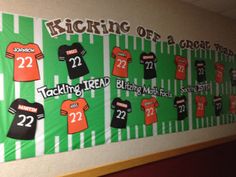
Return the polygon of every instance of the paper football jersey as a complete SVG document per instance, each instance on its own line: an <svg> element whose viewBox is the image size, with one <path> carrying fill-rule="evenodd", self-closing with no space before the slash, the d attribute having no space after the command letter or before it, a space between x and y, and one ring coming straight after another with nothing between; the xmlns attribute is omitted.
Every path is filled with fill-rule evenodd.
<svg viewBox="0 0 236 177"><path fill-rule="evenodd" d="M230 98L230 106L229 110L231 114L236 114L236 95L231 95Z"/></svg>
<svg viewBox="0 0 236 177"><path fill-rule="evenodd" d="M222 97L220 96L214 96L213 101L213 102L215 109L215 116L220 116L223 106Z"/></svg>
<svg viewBox="0 0 236 177"><path fill-rule="evenodd" d="M186 118L188 114L187 113L187 101L186 96L182 95L184 96L176 97L175 98L174 103L174 107L178 108L177 109L177 114L178 120L182 120Z"/></svg>
<svg viewBox="0 0 236 177"><path fill-rule="evenodd" d="M59 61L66 61L67 68L70 79L74 79L85 75L89 73L88 67L87 66L83 58L83 57L86 53L85 49L83 47L80 43L73 43L71 46L63 45L58 48L58 53Z"/></svg>
<svg viewBox="0 0 236 177"><path fill-rule="evenodd" d="M197 80L198 82L202 82L206 81L206 76L205 65L206 67L205 61L201 60L197 60L196 59L195 64L197 75Z"/></svg>
<svg viewBox="0 0 236 177"><path fill-rule="evenodd" d="M224 65L219 63L216 63L215 66L216 72L215 77L215 81L218 83L222 83L223 82L224 72Z"/></svg>
<svg viewBox="0 0 236 177"><path fill-rule="evenodd" d="M127 124L128 112L129 114L132 110L131 107L131 103L127 100L124 101L117 97L112 102L111 108L114 109L113 117L111 123L111 127L116 128L118 128L125 129Z"/></svg>
<svg viewBox="0 0 236 177"><path fill-rule="evenodd" d="M152 79L156 77L156 72L155 63L157 62L155 54L153 52L149 53L148 53L143 52L140 57L140 64L143 64L144 66L144 79Z"/></svg>
<svg viewBox="0 0 236 177"><path fill-rule="evenodd" d="M185 58L181 56L175 56L176 72L176 79L181 80L185 80L186 78L186 69L188 65L188 61L187 58Z"/></svg>
<svg viewBox="0 0 236 177"><path fill-rule="evenodd" d="M68 134L73 134L79 132L88 128L88 125L85 113L89 108L87 101L83 98L78 98L78 99L74 101L72 100L66 100L62 103L60 113L61 111L61 115L66 116L67 116L68 128Z"/></svg>
<svg viewBox="0 0 236 177"><path fill-rule="evenodd" d="M112 73L115 77L116 76L124 78L127 78L128 76L128 65L130 61L131 63L131 55L129 51L127 50L123 50L118 47L114 47L112 51L112 56L115 60L115 61Z"/></svg>
<svg viewBox="0 0 236 177"><path fill-rule="evenodd" d="M22 44L18 42L12 42L7 46L6 53L6 57L12 59L14 59L14 80L17 81L23 81L21 82L27 81L31 81L38 80L41 78L40 77L37 60L42 59L44 56L40 49L38 45L33 43L23 44Z"/></svg>
<svg viewBox="0 0 236 177"><path fill-rule="evenodd" d="M204 117L205 113L205 108L207 104L207 100L205 96L197 96L195 97L196 107L196 117L200 118Z"/></svg>
<svg viewBox="0 0 236 177"><path fill-rule="evenodd" d="M42 104L35 102L36 103L31 103L24 99L19 98L12 102L8 110L10 113L15 115L7 135L8 137L21 140L31 140L35 138L35 134L37 125L37 120L43 119L45 115L44 114L44 109Z"/></svg>
<svg viewBox="0 0 236 177"><path fill-rule="evenodd" d="M230 76L231 84L231 86L234 86L232 87L236 86L236 69L231 68L229 72Z"/></svg>
<svg viewBox="0 0 236 177"><path fill-rule="evenodd" d="M159 105L156 99L156 98L153 97L149 99L143 99L141 102L141 108L145 113L145 124L148 125L152 124L153 123L157 122L157 118L156 109Z"/></svg>

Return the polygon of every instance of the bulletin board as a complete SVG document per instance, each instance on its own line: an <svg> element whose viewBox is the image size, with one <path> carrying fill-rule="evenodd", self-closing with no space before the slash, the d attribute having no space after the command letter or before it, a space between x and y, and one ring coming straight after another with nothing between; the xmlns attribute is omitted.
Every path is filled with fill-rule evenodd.
<svg viewBox="0 0 236 177"><path fill-rule="evenodd" d="M84 33L78 34L63 34L59 36L51 36L45 24L48 20L5 13L0 14L0 49L1 53L0 66L0 161L3 162L91 147L103 144L112 143L134 139L156 136L233 123L236 119L235 115L236 111L236 78L235 55L227 55L212 49L194 49L182 48L179 43L170 43L160 40L154 41L138 36L126 34L110 34L104 35Z"/></svg>

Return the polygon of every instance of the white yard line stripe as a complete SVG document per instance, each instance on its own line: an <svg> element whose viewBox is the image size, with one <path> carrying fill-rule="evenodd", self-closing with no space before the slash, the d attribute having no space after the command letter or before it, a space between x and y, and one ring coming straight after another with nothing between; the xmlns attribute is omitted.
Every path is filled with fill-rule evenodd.
<svg viewBox="0 0 236 177"><path fill-rule="evenodd" d="M82 34L78 34L78 42L82 43L81 42L83 41L83 37Z"/></svg>
<svg viewBox="0 0 236 177"><path fill-rule="evenodd" d="M68 76L67 78L67 83L70 85L72 85L72 81ZM67 95L68 99L72 99L72 94L70 93L68 94Z"/></svg>
<svg viewBox="0 0 236 177"><path fill-rule="evenodd" d="M41 119L41 120L37 122L37 130L35 136L35 150L36 156L40 156L44 154L45 144L44 137L45 139L44 130L44 119ZM38 67L40 76L40 80L35 81L35 101L43 105L44 105L44 100L43 96L39 93L38 94L37 88L42 87L40 86L44 85L44 58L42 59L37 61L38 63ZM42 52L43 52L43 48L42 23L42 19L38 18L34 18L34 42L38 45Z"/></svg>
<svg viewBox="0 0 236 177"><path fill-rule="evenodd" d="M121 89L117 89L117 97L121 97Z"/></svg>
<svg viewBox="0 0 236 177"><path fill-rule="evenodd" d="M156 53L156 43L155 42L151 42L151 50L155 55ZM158 56L157 57L158 59Z"/></svg>
<svg viewBox="0 0 236 177"><path fill-rule="evenodd" d="M134 78L134 84L137 85L137 78ZM134 92L134 96L137 96L137 94L138 93Z"/></svg>
<svg viewBox="0 0 236 177"><path fill-rule="evenodd" d="M141 38L141 45L142 49L141 47L142 51L144 51L145 46L144 42L144 38Z"/></svg>
<svg viewBox="0 0 236 177"><path fill-rule="evenodd" d="M121 36L117 35L116 36L116 46L120 46L120 38L119 37ZM107 37L108 37L108 36L107 35Z"/></svg>
<svg viewBox="0 0 236 177"><path fill-rule="evenodd" d="M145 79L142 79L142 86L146 85L145 84ZM141 94L144 96L145 96L145 94Z"/></svg>
<svg viewBox="0 0 236 177"><path fill-rule="evenodd" d="M15 99L18 98L20 98L20 82L15 81L14 83L15 85Z"/></svg>
<svg viewBox="0 0 236 177"><path fill-rule="evenodd" d="M165 134L166 133L165 122L162 122L162 133Z"/></svg>
<svg viewBox="0 0 236 177"><path fill-rule="evenodd" d="M177 96L177 81L178 80L174 79L174 95Z"/></svg>
<svg viewBox="0 0 236 177"><path fill-rule="evenodd" d="M94 38L93 34L89 34L89 38L90 44L94 44Z"/></svg>
<svg viewBox="0 0 236 177"><path fill-rule="evenodd" d="M127 126L127 140L130 140L130 128L131 127Z"/></svg>
<svg viewBox="0 0 236 177"><path fill-rule="evenodd" d="M71 35L70 34L66 34L66 40L69 41L71 40Z"/></svg>
<svg viewBox="0 0 236 177"><path fill-rule="evenodd" d="M126 97L129 97L129 91L127 89L126 93ZM130 80L127 78L126 81L127 82Z"/></svg>
<svg viewBox="0 0 236 177"><path fill-rule="evenodd" d="M138 125L135 125L135 139L138 139L139 137L139 132Z"/></svg>
<svg viewBox="0 0 236 177"><path fill-rule="evenodd" d="M128 49L128 35L125 35L125 48Z"/></svg>
<svg viewBox="0 0 236 177"><path fill-rule="evenodd" d="M60 146L59 148L60 141L59 136L55 136L54 143L54 149L55 153L59 153L60 151Z"/></svg>
<svg viewBox="0 0 236 177"><path fill-rule="evenodd" d="M197 118L196 120L196 126L198 130L199 128L199 122Z"/></svg>
<svg viewBox="0 0 236 177"><path fill-rule="evenodd" d="M0 163L5 161L4 157L5 151L4 147L4 143L1 143L0 146Z"/></svg>
<svg viewBox="0 0 236 177"><path fill-rule="evenodd" d="M80 77L79 79L81 84L82 83L84 79L84 77ZM83 99L84 95L84 92L82 92L81 96Z"/></svg>
<svg viewBox="0 0 236 177"><path fill-rule="evenodd" d="M72 149L73 144L72 139L72 135L70 134L68 134L68 151L71 151Z"/></svg>
<svg viewBox="0 0 236 177"><path fill-rule="evenodd" d="M56 85L59 84L59 76L58 75L54 75L54 87L58 86ZM56 96L53 98L58 99L59 99L59 96Z"/></svg>
<svg viewBox="0 0 236 177"><path fill-rule="evenodd" d="M15 144L15 156L16 160L21 159L21 142L20 141L16 141Z"/></svg>
<svg viewBox="0 0 236 177"><path fill-rule="evenodd" d="M0 77L0 99L1 101L4 100L4 76L1 72Z"/></svg>
<svg viewBox="0 0 236 177"><path fill-rule="evenodd" d="M206 127L209 127L209 120L207 116L206 119Z"/></svg>
<svg viewBox="0 0 236 177"><path fill-rule="evenodd" d="M146 137L146 126L147 125L143 124L143 137Z"/></svg>
<svg viewBox="0 0 236 177"><path fill-rule="evenodd" d="M122 136L121 129L118 129L118 141L120 142L122 140Z"/></svg>
<svg viewBox="0 0 236 177"><path fill-rule="evenodd" d="M190 85L191 87L192 83L192 74L191 69L192 71L191 59L192 61L191 55L191 51L188 50L187 52L188 64L188 70L187 68L188 76L188 85ZM188 110L189 120L189 130L192 130L193 128L193 121L192 110L192 106L189 106ZM190 91L188 94L188 105L192 105L192 94Z"/></svg>
<svg viewBox="0 0 236 177"><path fill-rule="evenodd" d="M1 32L3 28L2 27L2 22L3 24L2 19L2 12L0 12L0 30Z"/></svg>
<svg viewBox="0 0 236 177"><path fill-rule="evenodd" d="M173 132L172 127L172 123L173 122L169 121L169 133L172 133Z"/></svg>
<svg viewBox="0 0 236 177"><path fill-rule="evenodd" d="M164 53L164 42L160 42L160 49L161 53Z"/></svg>
<svg viewBox="0 0 236 177"><path fill-rule="evenodd" d="M104 89L104 104L105 122L105 140L106 144L109 143L111 143L111 132L110 123L111 111L110 106L111 108L111 103L110 98L111 100L110 89L110 85L105 88ZM103 53L104 57L103 56L104 62L104 75L106 76L110 76L110 57L109 40L109 36L104 36L103 39L104 39L103 42L104 49Z"/></svg>
<svg viewBox="0 0 236 177"><path fill-rule="evenodd" d="M203 119L202 117L201 122L202 127L204 127L204 117Z"/></svg>
<svg viewBox="0 0 236 177"><path fill-rule="evenodd" d="M19 16L15 14L14 15L14 33L18 34L19 32Z"/></svg>
<svg viewBox="0 0 236 177"><path fill-rule="evenodd" d="M80 135L80 148L83 149L84 147L84 132L81 132Z"/></svg>
<svg viewBox="0 0 236 177"><path fill-rule="evenodd" d="M96 135L95 131L92 131L91 134L92 146L93 148L96 144Z"/></svg>
<svg viewBox="0 0 236 177"><path fill-rule="evenodd" d="M175 124L176 132L178 132L178 121L176 119Z"/></svg>
<svg viewBox="0 0 236 177"><path fill-rule="evenodd" d="M133 45L135 51L137 48L137 41L135 35L133 38L134 47Z"/></svg>
<svg viewBox="0 0 236 177"><path fill-rule="evenodd" d="M165 89L164 88L164 81L165 80L161 79L161 88Z"/></svg>
<svg viewBox="0 0 236 177"><path fill-rule="evenodd" d="M95 98L95 90L93 88L91 91L91 98ZM93 80L95 78L93 77L89 78Z"/></svg>
<svg viewBox="0 0 236 177"><path fill-rule="evenodd" d="M220 116L215 117L217 118L217 126L220 125Z"/></svg>
<svg viewBox="0 0 236 177"><path fill-rule="evenodd" d="M157 134L157 122L156 122L152 124L153 132L153 136L156 136Z"/></svg>
<svg viewBox="0 0 236 177"><path fill-rule="evenodd" d="M184 120L181 120L181 126L183 132L184 130Z"/></svg>

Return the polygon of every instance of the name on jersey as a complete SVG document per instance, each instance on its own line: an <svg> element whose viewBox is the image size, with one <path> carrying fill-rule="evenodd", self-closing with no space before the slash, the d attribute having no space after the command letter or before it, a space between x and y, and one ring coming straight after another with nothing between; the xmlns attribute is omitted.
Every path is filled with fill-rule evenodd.
<svg viewBox="0 0 236 177"><path fill-rule="evenodd" d="M221 98L215 98L214 101L215 102L221 101L223 99Z"/></svg>
<svg viewBox="0 0 236 177"><path fill-rule="evenodd" d="M185 100L183 99L176 101L176 104L181 104L185 103Z"/></svg>
<svg viewBox="0 0 236 177"><path fill-rule="evenodd" d="M37 108L27 106L23 105L18 105L18 109L21 110L34 113L37 113Z"/></svg>
<svg viewBox="0 0 236 177"><path fill-rule="evenodd" d="M147 60L154 59L154 56L152 55L148 55L150 56L143 56L142 58L143 60Z"/></svg>
<svg viewBox="0 0 236 177"><path fill-rule="evenodd" d="M108 77L102 77L104 78L99 78L95 79L85 80L80 83L76 85L62 84L57 84L56 87L52 88L47 88L47 86L43 86L37 89L38 93L43 94L41 95L45 98L51 97L58 96L66 94L75 94L76 96L80 96L82 95L84 91L88 91L98 89L107 87L110 83L110 78Z"/></svg>
<svg viewBox="0 0 236 177"><path fill-rule="evenodd" d="M117 102L116 105L120 107L127 108L128 106L128 105L123 103Z"/></svg>
<svg viewBox="0 0 236 177"><path fill-rule="evenodd" d="M36 51L32 48L13 48L13 52L20 53L33 53Z"/></svg>
<svg viewBox="0 0 236 177"><path fill-rule="evenodd" d="M153 104L153 102L147 102L143 105L148 106Z"/></svg>
<svg viewBox="0 0 236 177"><path fill-rule="evenodd" d="M70 50L66 51L67 56L68 55L77 54L78 52L78 50L76 49L72 49L74 50Z"/></svg>
<svg viewBox="0 0 236 177"><path fill-rule="evenodd" d="M124 57L127 56L123 53L119 53L116 55Z"/></svg>
<svg viewBox="0 0 236 177"><path fill-rule="evenodd" d="M72 103L74 104L70 104L70 108L72 109L77 108L79 107L78 103Z"/></svg>

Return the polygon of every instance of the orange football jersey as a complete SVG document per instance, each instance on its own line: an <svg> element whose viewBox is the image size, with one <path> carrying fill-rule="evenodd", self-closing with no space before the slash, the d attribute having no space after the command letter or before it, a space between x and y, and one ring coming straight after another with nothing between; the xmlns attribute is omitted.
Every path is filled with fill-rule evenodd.
<svg viewBox="0 0 236 177"><path fill-rule="evenodd" d="M197 96L195 97L196 105L196 117L200 118L204 117L205 113L205 108L207 104L207 101L205 96Z"/></svg>
<svg viewBox="0 0 236 177"><path fill-rule="evenodd" d="M175 56L176 72L176 79L181 80L185 80L186 76L186 69L188 65L188 60L186 58L179 56Z"/></svg>
<svg viewBox="0 0 236 177"><path fill-rule="evenodd" d="M129 51L127 50L123 50L118 47L114 47L113 51L112 52L112 56L115 60L114 66L113 69L112 74L115 76L126 78L128 77L128 63L131 62L131 55Z"/></svg>
<svg viewBox="0 0 236 177"><path fill-rule="evenodd" d="M72 100L67 100L62 103L61 108L61 115L66 116L67 114L68 118L68 134L71 134L79 132L88 128L87 119L86 121L85 111L89 109L89 107L85 99L83 98L78 98L78 99L74 101Z"/></svg>
<svg viewBox="0 0 236 177"><path fill-rule="evenodd" d="M17 81L28 81L39 80L40 78L37 60L41 59L44 57L38 45L33 43L23 44L22 44L18 42L13 42L8 45L6 52L6 57L12 59L14 59L14 80Z"/></svg>
<svg viewBox="0 0 236 177"><path fill-rule="evenodd" d="M219 63L216 63L215 66L216 71L215 80L217 83L222 83L223 82L224 72L224 65Z"/></svg>
<svg viewBox="0 0 236 177"><path fill-rule="evenodd" d="M148 125L153 124L151 123L157 122L157 118L156 109L158 106L159 105L156 99L156 98L153 97L149 99L143 99L141 103L141 108L144 112L145 110L145 124Z"/></svg>

